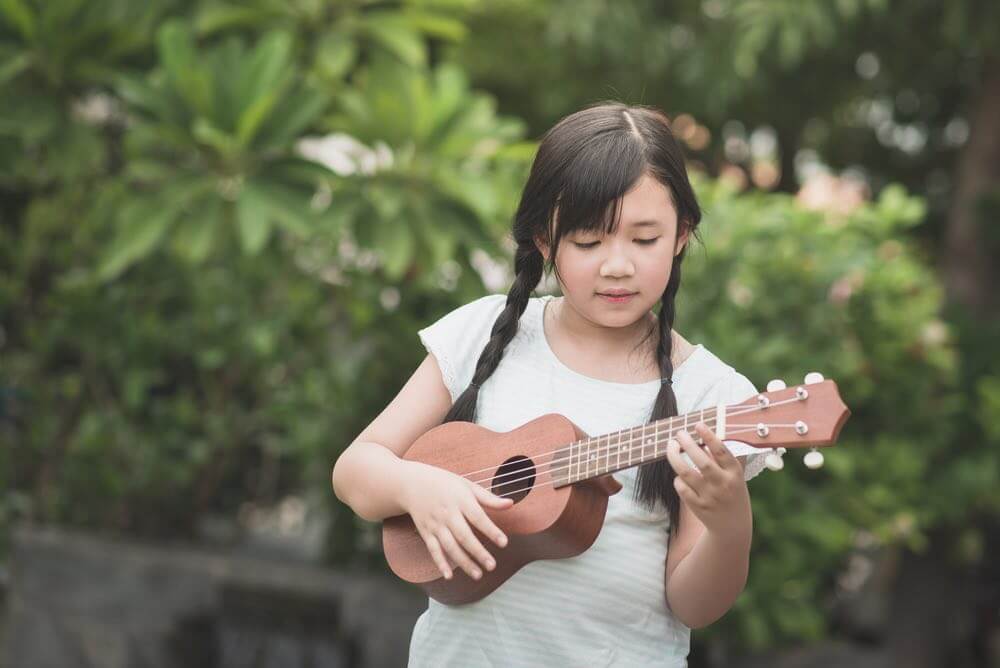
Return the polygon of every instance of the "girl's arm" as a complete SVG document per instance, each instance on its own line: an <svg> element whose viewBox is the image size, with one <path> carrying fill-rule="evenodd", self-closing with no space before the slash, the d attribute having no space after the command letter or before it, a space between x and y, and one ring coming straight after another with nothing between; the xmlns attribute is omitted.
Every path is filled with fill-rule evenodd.
<svg viewBox="0 0 1000 668"><path fill-rule="evenodd" d="M403 496L404 489L411 479L406 470L412 464L402 459L387 447L375 442L355 440L337 460L332 475L333 485L336 496L347 505L361 518L373 522L404 513Z"/></svg>
<svg viewBox="0 0 1000 668"><path fill-rule="evenodd" d="M747 503L746 511L735 515L726 529L710 531L697 517L683 498L680 503L679 531L671 539L665 567L665 595L668 606L676 618L691 629L703 628L721 618L732 606L746 585L749 568L749 557L752 534L752 514ZM733 470L742 477L745 461L743 457L738 457L739 466Z"/></svg>
<svg viewBox="0 0 1000 668"><path fill-rule="evenodd" d="M418 437L442 422L451 406L450 394L442 382L440 369L433 355L428 354L398 394L375 419L339 456L332 471L332 483L336 496L362 518L373 522L404 513L401 499L407 488L409 471L415 464L399 458Z"/></svg>
<svg viewBox="0 0 1000 668"><path fill-rule="evenodd" d="M482 577L480 566L490 571L497 566L495 560L472 530L473 526L502 548L508 539L485 512L484 506L499 510L509 508L513 500L499 497L480 485L448 471L415 461L402 460L401 456L417 438L442 422L451 406L450 395L443 382L438 363L432 355L428 355L396 397L339 457L332 472L332 482L336 496L365 520L376 521L406 513L410 516L444 578L452 578L452 568L445 555L475 579Z"/></svg>

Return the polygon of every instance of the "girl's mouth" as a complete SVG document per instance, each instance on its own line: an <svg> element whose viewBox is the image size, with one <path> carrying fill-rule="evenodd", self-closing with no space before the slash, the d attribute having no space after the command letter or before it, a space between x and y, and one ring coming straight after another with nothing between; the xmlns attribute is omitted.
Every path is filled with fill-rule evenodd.
<svg viewBox="0 0 1000 668"><path fill-rule="evenodd" d="M610 295L599 293L597 295L611 303L625 303L635 296L636 293L619 295Z"/></svg>

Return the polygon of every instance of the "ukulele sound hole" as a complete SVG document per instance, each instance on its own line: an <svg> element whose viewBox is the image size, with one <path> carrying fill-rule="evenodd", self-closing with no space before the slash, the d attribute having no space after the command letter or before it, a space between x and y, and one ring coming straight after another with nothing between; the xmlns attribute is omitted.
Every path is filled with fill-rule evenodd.
<svg viewBox="0 0 1000 668"><path fill-rule="evenodd" d="M536 470L534 464L529 458L522 456L516 456L504 462L499 468L493 478L491 491L498 496L509 497L516 503L523 499L532 488L535 480Z"/></svg>

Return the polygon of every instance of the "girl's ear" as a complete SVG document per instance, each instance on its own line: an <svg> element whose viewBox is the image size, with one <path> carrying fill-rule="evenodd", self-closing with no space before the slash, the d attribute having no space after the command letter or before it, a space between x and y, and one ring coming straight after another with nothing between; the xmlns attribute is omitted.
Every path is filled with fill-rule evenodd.
<svg viewBox="0 0 1000 668"><path fill-rule="evenodd" d="M541 237L535 237L535 244L541 254L542 254L545 261L548 261L549 257L549 247Z"/></svg>
<svg viewBox="0 0 1000 668"><path fill-rule="evenodd" d="M677 243L675 250L675 257L681 253L685 246L687 242L689 235L689 229L686 225L678 238Z"/></svg>

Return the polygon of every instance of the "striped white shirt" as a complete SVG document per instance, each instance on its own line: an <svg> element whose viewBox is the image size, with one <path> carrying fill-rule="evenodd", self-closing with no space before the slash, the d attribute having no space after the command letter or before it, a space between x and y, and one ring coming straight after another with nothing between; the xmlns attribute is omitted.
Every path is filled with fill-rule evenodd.
<svg viewBox="0 0 1000 668"><path fill-rule="evenodd" d="M610 497L604 525L594 544L577 557L531 562L483 600L453 607L432 600L415 624L409 650L409 666L418 668L448 666L654 666L676 668L687 666L691 630L673 617L665 602L663 577L667 549L669 517L664 507L648 511L634 500L636 467L613 474L624 489ZM549 346L542 327L543 305L554 297L530 298L516 335L505 350L500 365L479 391L476 423L495 431L510 431L542 415L559 412L593 436L647 423L661 382L630 384L599 380L578 373L560 362ZM429 352L434 354L453 401L469 386L480 353L505 302L506 294L488 295L458 308L417 333ZM680 413L742 401L758 392L751 382L700 344L675 370L673 385ZM747 481L761 471L766 452L731 440L725 443L735 455L751 454L746 463ZM486 548L495 554L498 548L490 542Z"/></svg>

